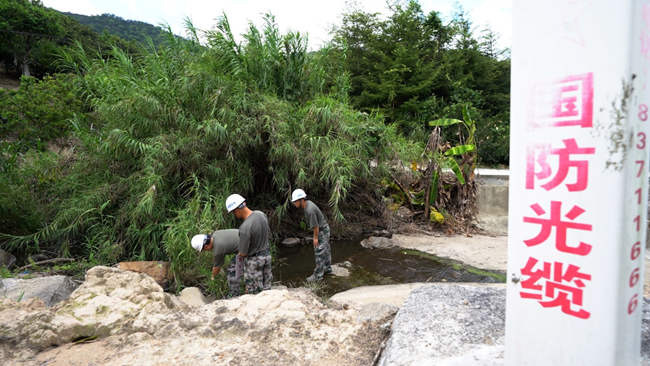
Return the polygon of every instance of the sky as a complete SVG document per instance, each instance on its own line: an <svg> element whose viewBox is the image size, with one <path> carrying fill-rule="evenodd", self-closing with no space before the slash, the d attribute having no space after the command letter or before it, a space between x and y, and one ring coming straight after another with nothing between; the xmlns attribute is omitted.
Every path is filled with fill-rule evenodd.
<svg viewBox="0 0 650 366"><path fill-rule="evenodd" d="M283 33L290 29L309 34L309 47L315 50L329 39L328 32L332 25L340 24L340 15L345 12L348 3L354 2L362 6L365 11L387 13L385 0L282 0L278 1L258 0L76 0L41 0L45 6L62 11L88 15L113 14L125 19L141 21L156 25L162 22L168 22L175 34L182 34L184 18L189 16L196 27L203 30L209 29L216 23L215 19L225 13L229 20L234 35L244 34L250 21L259 26L263 23L261 15L270 11L275 16L277 24ZM478 35L487 23L492 30L500 35L499 44L500 48L510 47L512 36L512 0L419 0L424 12L436 11L440 12L444 20L449 20L455 3L457 2L469 14Z"/></svg>

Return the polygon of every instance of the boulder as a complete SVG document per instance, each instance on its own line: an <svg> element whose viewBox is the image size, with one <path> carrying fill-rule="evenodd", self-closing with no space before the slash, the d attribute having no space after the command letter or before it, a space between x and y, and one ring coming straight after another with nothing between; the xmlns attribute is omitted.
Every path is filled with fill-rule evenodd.
<svg viewBox="0 0 650 366"><path fill-rule="evenodd" d="M371 322L376 322L388 318L392 319L397 312L399 308L395 306L383 303L379 303L370 303L363 306L360 310L355 321L358 323Z"/></svg>
<svg viewBox="0 0 650 366"><path fill-rule="evenodd" d="M505 341L505 315L506 287L445 284L435 284L420 287L413 290L400 309L393 322L390 337L377 365L432 365L463 366L468 365L493 366L504 365ZM650 366L650 299L644 297L643 308L640 366Z"/></svg>
<svg viewBox="0 0 650 366"><path fill-rule="evenodd" d="M402 306L405 300L409 295L413 289L430 284L420 283L409 283L407 284L400 284L377 286L364 286L358 287L342 292L333 295L330 300L344 305L348 305L359 309L368 304L375 303L384 303L398 308Z"/></svg>
<svg viewBox="0 0 650 366"><path fill-rule="evenodd" d="M160 285L166 291L172 278L172 273L170 269L170 262L154 261L137 261L135 262L121 262L117 264L117 268L121 270L126 270L146 274L152 277L158 285Z"/></svg>
<svg viewBox="0 0 650 366"><path fill-rule="evenodd" d="M200 290L196 287L185 287L179 295L178 300L188 305L193 306L202 306L208 303L207 299L205 297Z"/></svg>
<svg viewBox="0 0 650 366"><path fill-rule="evenodd" d="M378 365L502 365L505 348L505 299L506 289L498 287L477 287L466 285L444 285L423 286L413 290L399 311L393 323L390 337Z"/></svg>
<svg viewBox="0 0 650 366"><path fill-rule="evenodd" d="M41 299L48 308L63 300L68 298L73 291L78 287L70 278L63 276L49 276L30 279L22 279L12 278L0 279L0 297L4 297L16 301L22 301L33 298Z"/></svg>
<svg viewBox="0 0 650 366"><path fill-rule="evenodd" d="M16 257L9 253L1 249L0 250L0 267L4 266L8 269L10 269L15 262L16 261Z"/></svg>
<svg viewBox="0 0 650 366"><path fill-rule="evenodd" d="M335 264L331 265L332 270L332 274L339 277L349 277L350 275L350 270L342 265L343 264Z"/></svg>
<svg viewBox="0 0 650 366"><path fill-rule="evenodd" d="M294 246L300 244L300 239L296 238L285 238L282 242L283 245L288 246Z"/></svg>
<svg viewBox="0 0 650 366"><path fill-rule="evenodd" d="M386 248L390 247L393 245L391 239L390 239L383 237L370 236L369 238L362 240L360 244L365 248L371 249Z"/></svg>
<svg viewBox="0 0 650 366"><path fill-rule="evenodd" d="M378 332L379 327L393 320L389 312L380 324L372 322L370 315L363 323L357 323L358 310L326 306L308 289L273 289L254 295L244 295L230 300L218 300L201 307L184 306L175 308L171 297L147 275L105 267L94 267L87 272L86 281L68 299L48 309L40 300L17 302L0 298L0 358L5 366L32 364L69 364L71 359L78 363L110 365L139 364L145 365L170 364L251 365L255 364L286 365L368 365L372 363L382 342L386 339L387 332ZM97 337L93 343L65 344L80 338Z"/></svg>

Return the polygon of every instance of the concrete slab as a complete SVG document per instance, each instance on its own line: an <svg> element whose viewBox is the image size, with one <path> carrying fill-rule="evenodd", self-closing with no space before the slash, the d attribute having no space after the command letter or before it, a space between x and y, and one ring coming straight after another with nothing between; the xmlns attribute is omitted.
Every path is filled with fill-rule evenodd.
<svg viewBox="0 0 650 366"><path fill-rule="evenodd" d="M507 284L499 283L474 283L470 284L460 283L451 283L442 282L438 283L413 283L392 285L370 286L359 287L336 294L329 299L335 301L341 304L347 304L352 307L357 308L361 308L367 304L376 303L382 303L398 307L401 307L406 299L414 289L424 286L439 285L437 286L454 285L469 285L477 287L505 287Z"/></svg>
<svg viewBox="0 0 650 366"><path fill-rule="evenodd" d="M478 235L469 237L465 236L431 236L425 235L409 236L396 234L392 238L393 244L404 248L413 249L443 257L460 261L474 267L483 269L507 271L507 250L508 236L494 236L496 237Z"/></svg>

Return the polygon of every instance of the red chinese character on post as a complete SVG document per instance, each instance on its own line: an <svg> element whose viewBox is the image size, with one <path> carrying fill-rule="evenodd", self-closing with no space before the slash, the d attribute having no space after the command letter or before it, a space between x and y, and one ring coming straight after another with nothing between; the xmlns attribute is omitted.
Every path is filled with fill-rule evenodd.
<svg viewBox="0 0 650 366"><path fill-rule="evenodd" d="M533 88L530 103L528 122L529 129L548 127L579 126L583 128L589 128L593 126L593 73L570 76L554 82L538 84Z"/></svg>
<svg viewBox="0 0 650 366"><path fill-rule="evenodd" d="M644 4L643 7L643 20L646 25L646 29L649 30L650 30L650 5L648 4Z"/></svg>
<svg viewBox="0 0 650 366"><path fill-rule="evenodd" d="M593 155L595 152L595 148L579 148L576 143L575 139L562 140L566 148L561 148L551 149L551 144L539 144L529 145L527 149L526 189L534 189L535 178L542 180L549 178L552 173L551 168L547 160L549 155L557 155L559 160L558 168L554 177L549 181L540 186L547 190L551 190L561 184L567 176L569 168L576 168L576 183L565 184L570 192L581 191L586 190L588 183L588 160L571 160L571 155ZM541 168L541 171L535 172L535 164L536 160ZM535 158L537 151L537 160Z"/></svg>
<svg viewBox="0 0 650 366"><path fill-rule="evenodd" d="M576 247L569 247L567 244L567 230L571 229L587 231L592 231L592 225L572 222L579 216L586 211L576 205L564 216L571 221L561 221L561 208L562 202L556 201L551 201L551 209L550 218L546 219L533 217L524 217L523 221L527 223L541 224L541 230L537 236L523 242L528 246L534 246L545 242L549 237L554 226L555 228L555 236L556 248L562 252L584 256L588 254L591 250L592 246L586 243L582 242ZM530 206L538 216L542 216L547 212L537 203Z"/></svg>
<svg viewBox="0 0 650 366"><path fill-rule="evenodd" d="M544 308L553 307L560 307L563 313L583 319L588 319L591 314L583 309L574 310L574 307L582 307L583 303L583 289L585 286L583 280L591 280L591 275L580 272L580 268L574 265L568 265L565 272L563 269L565 264L558 262L551 263L543 261L541 269L533 270L539 261L531 256L525 266L521 271L522 277L521 285L523 289L532 290L532 292L519 291L522 298L540 300L538 301ZM523 276L529 277L523 280Z"/></svg>
<svg viewBox="0 0 650 366"><path fill-rule="evenodd" d="M643 31L642 31L640 39L641 41L641 52L644 56L646 59L650 59L650 36Z"/></svg>

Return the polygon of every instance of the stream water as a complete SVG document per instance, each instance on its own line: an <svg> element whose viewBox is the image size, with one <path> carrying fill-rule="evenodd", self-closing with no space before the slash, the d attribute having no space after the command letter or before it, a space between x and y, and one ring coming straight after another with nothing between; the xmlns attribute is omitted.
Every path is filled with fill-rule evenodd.
<svg viewBox="0 0 650 366"><path fill-rule="evenodd" d="M330 276L325 276L323 293L331 296L336 293L363 286L423 282L475 282L484 283L505 282L505 276L491 272L476 270L458 263L440 258L421 252L399 248L375 249L366 249L360 245L360 240L353 241L332 241L332 264L340 264L347 261L351 264L347 268L350 272L350 277ZM276 265L273 271L274 279L289 287L298 287L313 271L315 266L314 251L312 245L298 245L289 247L279 244L276 259Z"/></svg>

